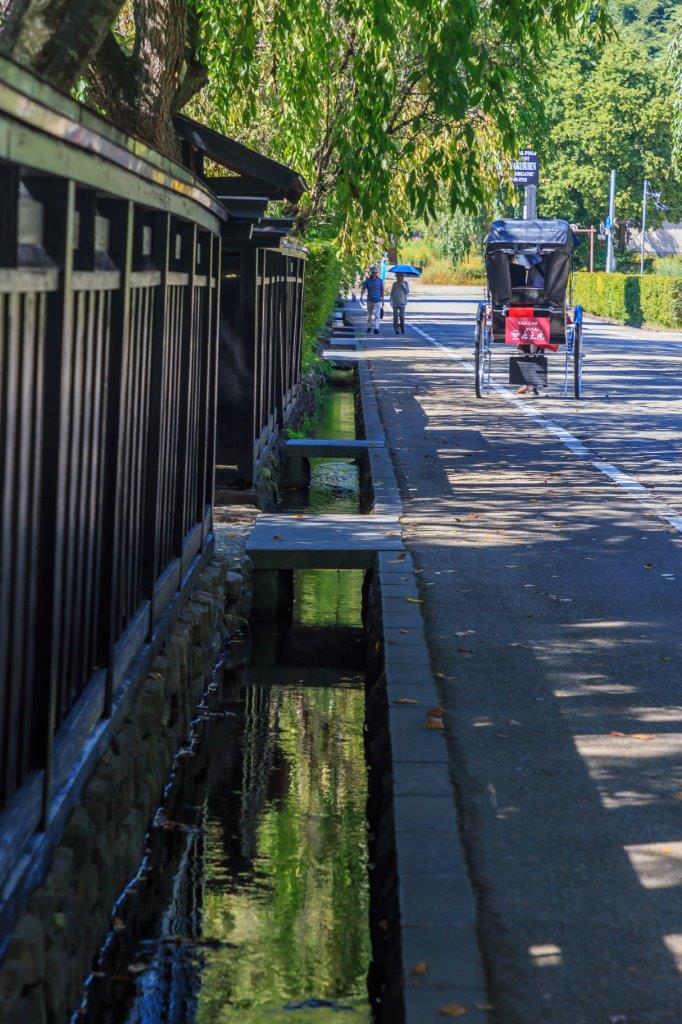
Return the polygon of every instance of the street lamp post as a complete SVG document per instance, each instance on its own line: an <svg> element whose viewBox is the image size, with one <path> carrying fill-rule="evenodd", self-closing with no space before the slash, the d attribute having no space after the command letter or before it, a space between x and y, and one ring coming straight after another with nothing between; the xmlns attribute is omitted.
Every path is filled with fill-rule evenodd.
<svg viewBox="0 0 682 1024"><path fill-rule="evenodd" d="M656 210L663 212L669 210L669 206L661 201L661 191L657 192L652 189L649 181L645 179L643 185L642 213L641 236L640 259L640 275L644 274L645 245L647 210L648 199L652 200Z"/></svg>

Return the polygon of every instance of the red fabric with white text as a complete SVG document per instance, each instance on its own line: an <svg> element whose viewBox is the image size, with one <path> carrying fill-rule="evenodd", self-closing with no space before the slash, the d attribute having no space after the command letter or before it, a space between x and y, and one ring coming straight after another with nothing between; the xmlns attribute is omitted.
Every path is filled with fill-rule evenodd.
<svg viewBox="0 0 682 1024"><path fill-rule="evenodd" d="M518 307L511 307L505 322L505 343L513 345L534 345L540 348L547 348L555 352L559 346L550 342L550 317L534 316L532 308Z"/></svg>

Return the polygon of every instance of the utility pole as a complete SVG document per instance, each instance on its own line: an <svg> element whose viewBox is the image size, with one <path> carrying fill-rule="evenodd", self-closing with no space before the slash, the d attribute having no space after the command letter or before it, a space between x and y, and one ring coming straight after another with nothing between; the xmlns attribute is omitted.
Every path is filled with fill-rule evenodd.
<svg viewBox="0 0 682 1024"><path fill-rule="evenodd" d="M642 212L641 237L640 260L640 275L644 274L645 250L647 211L648 198L652 199L656 210L661 212L670 210L670 207L661 201L662 192L653 190L649 181L645 179L643 185ZM652 246L654 252L656 251L654 246Z"/></svg>
<svg viewBox="0 0 682 1024"><path fill-rule="evenodd" d="M607 273L613 272L615 264L613 238L615 213L616 170L611 170L610 180L609 203L609 210L606 223L607 233L607 245L606 268Z"/></svg>
<svg viewBox="0 0 682 1024"><path fill-rule="evenodd" d="M537 218L537 186L533 184L525 185L524 192L523 220L533 220Z"/></svg>

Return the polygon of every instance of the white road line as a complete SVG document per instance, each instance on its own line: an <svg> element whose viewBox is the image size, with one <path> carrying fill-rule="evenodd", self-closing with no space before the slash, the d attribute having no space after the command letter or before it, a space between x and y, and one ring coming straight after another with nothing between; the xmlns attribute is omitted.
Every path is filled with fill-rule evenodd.
<svg viewBox="0 0 682 1024"><path fill-rule="evenodd" d="M493 388L496 392L547 431L555 436L576 456L587 461L597 470L626 492L636 497L640 504L682 534L682 516L677 514L673 508L655 496L643 485L633 477L621 470L615 465L595 459L587 446L571 433L551 420L535 409L513 395L504 386L491 382ZM462 364L465 368L474 372L475 368L473 364L450 347L440 342L413 324L409 324L411 328L429 342L446 353L448 357Z"/></svg>

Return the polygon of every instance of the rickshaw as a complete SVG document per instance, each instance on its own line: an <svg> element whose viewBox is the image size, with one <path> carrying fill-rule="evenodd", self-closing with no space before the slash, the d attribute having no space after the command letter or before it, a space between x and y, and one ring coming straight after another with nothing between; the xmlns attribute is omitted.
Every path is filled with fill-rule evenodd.
<svg viewBox="0 0 682 1024"><path fill-rule="evenodd" d="M564 348L563 394L568 395L571 388L576 399L580 399L583 391L582 371L583 357L582 333L583 319L582 307L571 305L572 254L576 239L570 225L562 220L515 220L501 219L493 223L485 241L485 260L487 280L486 298L479 303L476 322L475 355L475 385L477 398L487 397L493 387L492 372L493 353L505 351L509 354L509 383L520 385L519 391L538 393L538 388L546 388L548 379L548 354Z"/></svg>

